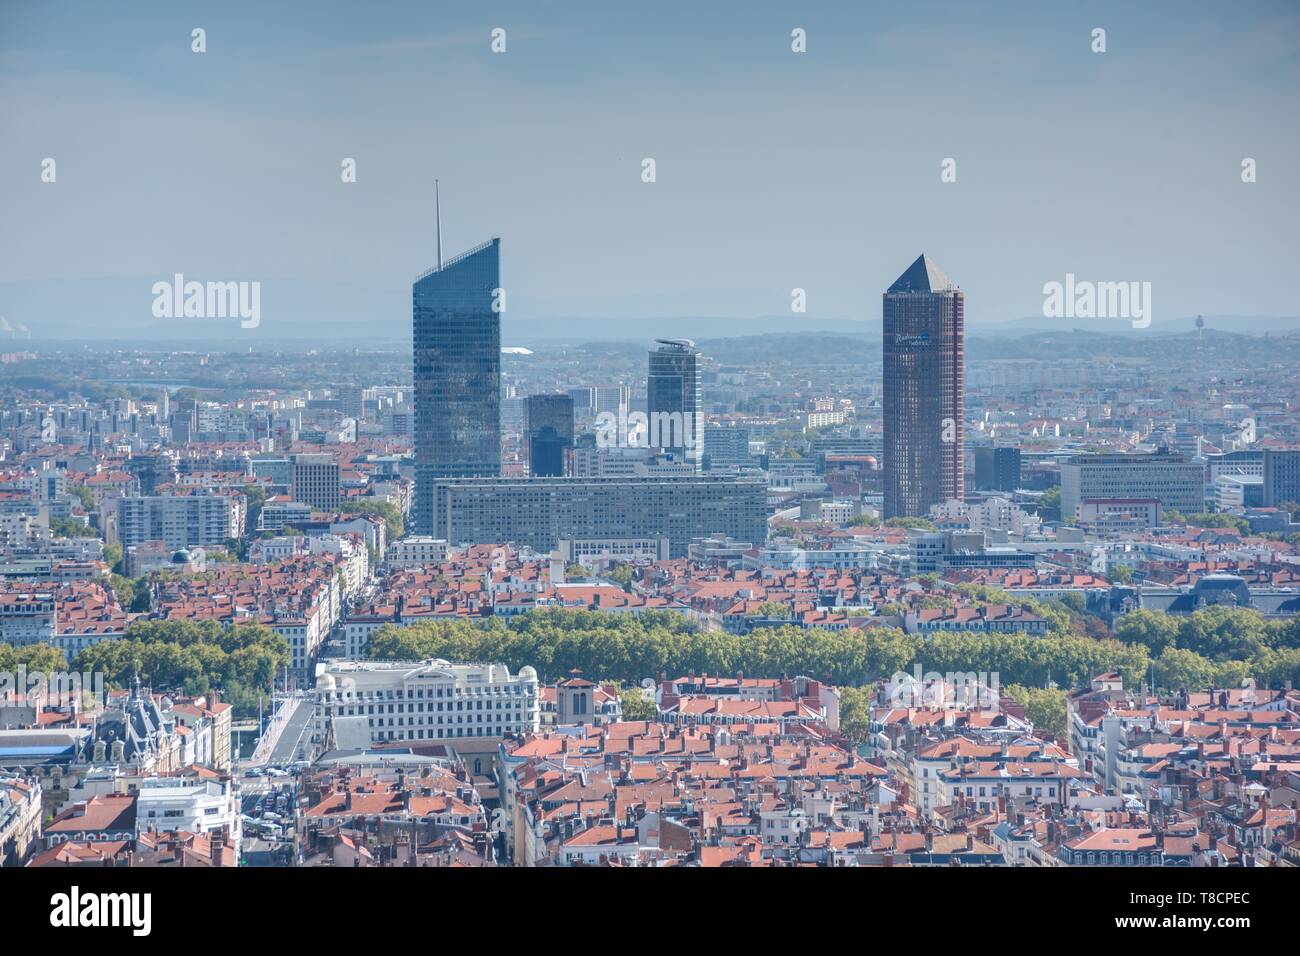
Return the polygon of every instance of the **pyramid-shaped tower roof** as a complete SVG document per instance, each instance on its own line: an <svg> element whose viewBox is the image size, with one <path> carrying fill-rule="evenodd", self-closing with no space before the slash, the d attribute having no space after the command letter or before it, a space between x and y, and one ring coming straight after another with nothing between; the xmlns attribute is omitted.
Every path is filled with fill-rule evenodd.
<svg viewBox="0 0 1300 956"><path fill-rule="evenodd" d="M922 253L909 267L888 289L887 293L910 292L933 292L956 291L958 286L931 260Z"/></svg>

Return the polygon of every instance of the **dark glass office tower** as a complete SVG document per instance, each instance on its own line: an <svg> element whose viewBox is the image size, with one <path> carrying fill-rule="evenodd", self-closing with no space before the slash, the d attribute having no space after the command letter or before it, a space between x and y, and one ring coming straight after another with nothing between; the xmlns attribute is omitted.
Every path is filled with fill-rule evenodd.
<svg viewBox="0 0 1300 956"><path fill-rule="evenodd" d="M1020 487L1021 454L1019 448L1004 446L980 446L975 449L975 467L974 480L976 489L1012 492Z"/></svg>
<svg viewBox="0 0 1300 956"><path fill-rule="evenodd" d="M574 445L574 398L568 394L541 394L528 397L525 402L524 450L530 475L536 477L564 477L568 471L566 467L567 453Z"/></svg>
<svg viewBox="0 0 1300 956"><path fill-rule="evenodd" d="M440 478L500 475L500 315L493 310L494 290L499 289L499 239L492 239L419 276L413 284L413 330L416 476L415 527L419 533L432 534L432 483Z"/></svg>
<svg viewBox="0 0 1300 956"><path fill-rule="evenodd" d="M922 254L883 296L884 517L926 516L931 505L963 497L963 387L964 293L932 262Z"/></svg>
<svg viewBox="0 0 1300 956"><path fill-rule="evenodd" d="M681 456L699 471L702 461L704 424L702 412L699 356L693 341L685 339L658 339L658 348L649 352L647 388L647 411L650 445Z"/></svg>

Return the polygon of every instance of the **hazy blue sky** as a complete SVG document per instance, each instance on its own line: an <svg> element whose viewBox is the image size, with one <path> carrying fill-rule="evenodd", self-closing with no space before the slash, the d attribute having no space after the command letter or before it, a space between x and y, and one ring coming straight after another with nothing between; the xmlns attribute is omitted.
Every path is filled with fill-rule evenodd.
<svg viewBox="0 0 1300 956"><path fill-rule="evenodd" d="M806 288L810 315L879 321L881 291L923 250L966 290L973 324L1041 314L1043 284L1071 272L1088 279L1152 281L1156 321L1194 313L1296 315L1300 6L1286 2L965 3L566 2L50 3L0 2L0 299L24 280L140 279L139 294L96 321L148 317L148 284L179 271L196 278L324 281L398 292L434 261L433 178L441 178L446 254L499 234L511 317L664 315L747 316L788 313L792 287ZM48 314L23 318L64 323L58 285L42 284ZM358 183L340 183L342 158L358 160ZM489 51L491 28L506 28L508 53ZM1258 160L1258 183L1241 183L1242 157ZM57 159L58 183L40 183L42 158ZM1106 28L1108 53L1090 52L1091 28ZM790 30L807 29L808 53L791 53ZM206 29L208 53L191 53L191 28ZM641 183L640 160L657 160L658 183ZM957 159L958 182L939 182L944 157ZM410 300L385 295L385 311ZM8 310L35 308L18 295Z"/></svg>

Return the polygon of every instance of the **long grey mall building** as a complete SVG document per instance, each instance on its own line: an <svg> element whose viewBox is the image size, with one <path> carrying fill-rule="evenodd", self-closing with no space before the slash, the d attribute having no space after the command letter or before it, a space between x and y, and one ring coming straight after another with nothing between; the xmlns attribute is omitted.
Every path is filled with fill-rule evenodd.
<svg viewBox="0 0 1300 956"><path fill-rule="evenodd" d="M720 535L761 545L766 539L766 485L760 481L714 477L630 478L469 478L437 479L433 484L434 534L454 545L509 542L541 551L554 550L561 539L618 539L634 537L667 537L671 557L685 556L691 538Z"/></svg>

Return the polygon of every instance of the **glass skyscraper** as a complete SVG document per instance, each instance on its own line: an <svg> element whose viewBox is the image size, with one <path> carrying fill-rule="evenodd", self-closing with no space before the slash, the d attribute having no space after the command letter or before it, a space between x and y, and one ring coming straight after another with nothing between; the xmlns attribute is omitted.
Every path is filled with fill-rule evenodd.
<svg viewBox="0 0 1300 956"><path fill-rule="evenodd" d="M574 447L574 398L568 394L539 394L530 396L525 401L525 418L524 447L529 475L536 477L561 477L568 473L567 463L568 451Z"/></svg>
<svg viewBox="0 0 1300 956"><path fill-rule="evenodd" d="M974 480L976 489L1012 492L1021 486L1020 481L1021 455L1018 447L1008 447L980 446L975 449L974 456L975 461Z"/></svg>
<svg viewBox="0 0 1300 956"><path fill-rule="evenodd" d="M883 295L884 517L926 516L931 505L963 498L964 336L964 293L930 260L922 254Z"/></svg>
<svg viewBox="0 0 1300 956"><path fill-rule="evenodd" d="M699 471L702 463L704 424L702 411L699 354L695 349L693 341L685 339L661 339L656 341L659 347L649 353L647 388L647 409L650 447L659 447L682 457Z"/></svg>
<svg viewBox="0 0 1300 956"><path fill-rule="evenodd" d="M413 284L413 334L416 478L415 525L418 533L433 533L432 492L434 480L452 477L494 477L500 475L500 316L492 307L499 284L499 239L494 238L420 275Z"/></svg>

